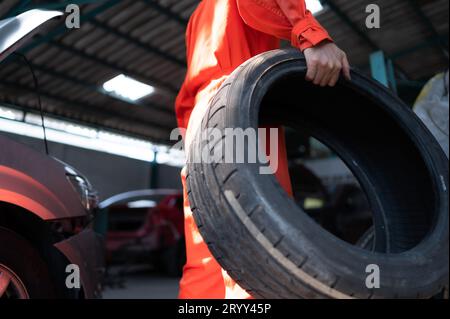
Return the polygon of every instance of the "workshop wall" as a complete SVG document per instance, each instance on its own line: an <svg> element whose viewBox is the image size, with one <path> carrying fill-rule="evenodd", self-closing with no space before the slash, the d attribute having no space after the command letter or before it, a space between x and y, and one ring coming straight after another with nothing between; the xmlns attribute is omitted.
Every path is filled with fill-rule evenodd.
<svg viewBox="0 0 450 319"><path fill-rule="evenodd" d="M61 160L77 169L87 177L92 184L99 192L100 200L105 199L113 195L124 192L133 190L150 188L151 183L151 167L150 163L105 153L70 146L57 143L49 142L49 147L50 155ZM157 169L156 188L181 189L180 168L163 165L159 165ZM4 135L16 141L29 146L41 152L45 151L44 145L42 140L12 134L2 133Z"/></svg>

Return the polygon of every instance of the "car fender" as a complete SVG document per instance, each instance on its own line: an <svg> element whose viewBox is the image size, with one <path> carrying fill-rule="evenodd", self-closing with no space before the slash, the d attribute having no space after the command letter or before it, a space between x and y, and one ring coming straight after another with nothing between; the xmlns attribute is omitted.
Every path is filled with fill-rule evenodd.
<svg viewBox="0 0 450 319"><path fill-rule="evenodd" d="M103 239L89 228L80 233L62 242L55 244L55 246L68 260L72 265L76 265L79 268L81 284L85 294L85 298L89 299L98 298L101 296L101 283L105 270L105 252Z"/></svg>
<svg viewBox="0 0 450 319"><path fill-rule="evenodd" d="M15 205L23 208L37 215L44 220L49 220L64 216L70 216L70 213L61 201L42 184L30 177L16 170L4 166L0 166L0 201Z"/></svg>
<svg viewBox="0 0 450 319"><path fill-rule="evenodd" d="M61 219L85 216L86 212L83 207L78 195L66 178L66 173L63 165L54 159L21 144L4 137L0 136L0 201L24 208L44 220L50 220Z"/></svg>

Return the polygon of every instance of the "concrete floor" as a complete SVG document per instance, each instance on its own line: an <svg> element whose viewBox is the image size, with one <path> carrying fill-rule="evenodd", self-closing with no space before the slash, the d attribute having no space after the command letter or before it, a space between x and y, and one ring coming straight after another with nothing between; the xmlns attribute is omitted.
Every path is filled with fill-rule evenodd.
<svg viewBox="0 0 450 319"><path fill-rule="evenodd" d="M108 275L105 281L105 288L103 292L103 299L173 299L177 298L179 286L179 278L172 278L156 272L147 266L133 266L131 267L118 266L108 269Z"/></svg>

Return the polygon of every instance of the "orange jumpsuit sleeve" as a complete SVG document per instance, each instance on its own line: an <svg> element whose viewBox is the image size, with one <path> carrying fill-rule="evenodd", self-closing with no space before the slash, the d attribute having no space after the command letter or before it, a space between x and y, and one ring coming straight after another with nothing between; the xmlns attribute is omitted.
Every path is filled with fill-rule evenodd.
<svg viewBox="0 0 450 319"><path fill-rule="evenodd" d="M292 45L302 50L315 46L324 40L333 41L328 33L307 9L304 0L237 0L239 11L241 16L246 24L255 29L264 33L270 34L281 39L290 40Z"/></svg>

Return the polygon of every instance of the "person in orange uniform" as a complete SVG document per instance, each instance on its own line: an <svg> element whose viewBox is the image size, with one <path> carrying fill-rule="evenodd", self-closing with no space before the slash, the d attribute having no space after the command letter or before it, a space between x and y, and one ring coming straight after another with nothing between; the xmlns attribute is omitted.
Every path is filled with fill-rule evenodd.
<svg viewBox="0 0 450 319"><path fill-rule="evenodd" d="M305 0L203 0L190 18L186 33L187 57L187 75L176 101L176 113L179 127L187 129L184 139L185 147L188 152L191 139L198 128L210 101L227 77L240 65L247 60L261 53L279 48L281 39L289 40L292 45L304 53L308 68L306 79L317 85L326 86L334 86L342 72L346 78L350 80L350 67L345 53L336 46L327 32L306 8ZM230 278L213 257L198 230L193 219L186 193L185 177L186 173L183 168L182 176L185 198L184 205L187 260L180 283L179 299L204 299L208 298L221 299L231 299L252 298L249 294ZM291 192L284 138L279 133L278 169L275 174L279 182L287 192Z"/></svg>

